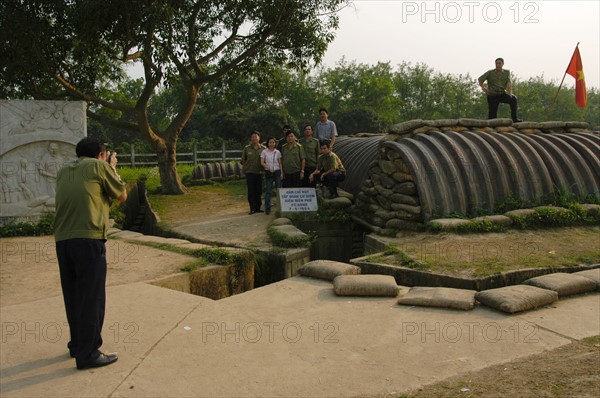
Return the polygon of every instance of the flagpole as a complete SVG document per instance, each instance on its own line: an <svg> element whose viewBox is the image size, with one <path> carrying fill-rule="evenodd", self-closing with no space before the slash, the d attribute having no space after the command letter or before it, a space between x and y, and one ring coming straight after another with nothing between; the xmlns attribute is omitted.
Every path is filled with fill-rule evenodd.
<svg viewBox="0 0 600 398"><path fill-rule="evenodd" d="M561 82L559 86L556 94L552 103L546 120L550 120L551 115L555 106L559 93L565 78L568 70L571 63L571 61L570 60L569 64L566 69ZM576 46L576 50L577 49L580 42L578 42Z"/></svg>

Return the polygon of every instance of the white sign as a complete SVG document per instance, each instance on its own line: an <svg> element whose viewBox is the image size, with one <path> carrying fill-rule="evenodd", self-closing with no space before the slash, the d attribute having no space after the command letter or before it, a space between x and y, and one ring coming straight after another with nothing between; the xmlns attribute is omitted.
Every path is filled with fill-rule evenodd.
<svg viewBox="0 0 600 398"><path fill-rule="evenodd" d="M315 188L280 188L279 191L280 206L282 212L297 212L318 211L318 206Z"/></svg>

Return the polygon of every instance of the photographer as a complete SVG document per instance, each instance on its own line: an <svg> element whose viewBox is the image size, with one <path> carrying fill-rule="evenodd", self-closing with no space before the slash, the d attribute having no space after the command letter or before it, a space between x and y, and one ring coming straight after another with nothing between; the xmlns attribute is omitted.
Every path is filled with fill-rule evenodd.
<svg viewBox="0 0 600 398"><path fill-rule="evenodd" d="M68 347L71 357L75 358L77 369L84 369L105 366L117 361L117 354L105 354L99 350L102 344L101 335L105 311L105 287L107 267L105 242L107 237L110 204L113 199L123 203L127 198L127 191L124 183L117 179L113 169L106 163L107 155L105 146L99 141L91 137L85 137L76 146L77 160L64 165L58 173L56 187L56 212L54 224L54 232L63 296L70 333Z"/></svg>

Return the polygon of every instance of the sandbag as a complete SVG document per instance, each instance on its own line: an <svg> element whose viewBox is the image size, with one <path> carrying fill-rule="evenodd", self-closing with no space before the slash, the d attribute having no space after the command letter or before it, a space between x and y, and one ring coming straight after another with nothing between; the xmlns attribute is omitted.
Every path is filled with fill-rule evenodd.
<svg viewBox="0 0 600 398"><path fill-rule="evenodd" d="M600 268L596 268L596 269L587 270L574 273L573 275L576 275L585 277L592 280L596 283L596 290L600 292Z"/></svg>
<svg viewBox="0 0 600 398"><path fill-rule="evenodd" d="M589 292L596 290L597 286L596 282L583 276L566 273L553 273L528 279L522 283L524 284L550 290L557 292L559 297L562 297Z"/></svg>
<svg viewBox="0 0 600 398"><path fill-rule="evenodd" d="M342 275L353 275L360 274L360 267L345 263L329 260L316 260L303 264L298 270L298 274L305 276L332 281L336 277Z"/></svg>
<svg viewBox="0 0 600 398"><path fill-rule="evenodd" d="M371 274L367 275L344 275L338 276L333 280L334 290L335 294L341 296L383 296L396 297L398 294L400 289L393 276L387 275L382 275Z"/></svg>
<svg viewBox="0 0 600 398"><path fill-rule="evenodd" d="M476 300L485 306L509 313L515 313L530 310L548 305L558 300L558 295L555 291L544 289L529 285L515 285L478 292L475 295Z"/></svg>
<svg viewBox="0 0 600 398"><path fill-rule="evenodd" d="M408 293L403 296L398 300L398 304L446 308L465 310L473 310L475 303L475 295L476 291L472 290L441 287L412 287Z"/></svg>

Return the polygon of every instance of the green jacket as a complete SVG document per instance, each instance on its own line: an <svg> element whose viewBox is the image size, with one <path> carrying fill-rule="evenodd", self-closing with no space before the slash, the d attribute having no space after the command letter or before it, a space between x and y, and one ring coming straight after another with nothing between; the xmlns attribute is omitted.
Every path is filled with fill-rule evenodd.
<svg viewBox="0 0 600 398"><path fill-rule="evenodd" d="M56 211L54 223L54 232L55 240L59 241L76 238L101 239L107 239L110 202L122 195L126 187L120 180L115 172L106 161L85 157L81 157L73 162L65 164L58 173L56 185Z"/></svg>

